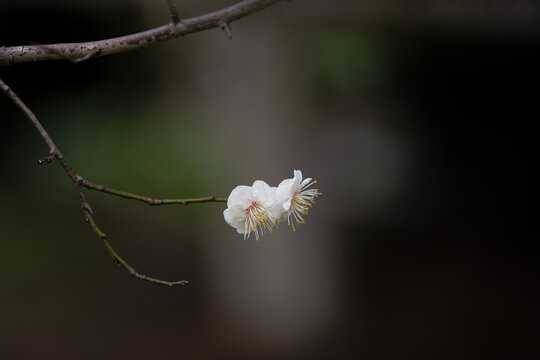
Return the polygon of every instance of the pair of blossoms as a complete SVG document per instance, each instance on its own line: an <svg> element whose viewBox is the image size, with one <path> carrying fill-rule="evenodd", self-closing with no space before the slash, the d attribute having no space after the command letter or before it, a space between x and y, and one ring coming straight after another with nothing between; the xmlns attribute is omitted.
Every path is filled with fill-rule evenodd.
<svg viewBox="0 0 540 360"><path fill-rule="evenodd" d="M232 190L227 202L227 208L223 213L226 222L239 233L244 235L244 239L248 238L253 230L257 241L267 229L270 233L278 223L286 219L288 224L295 230L295 224L301 224L305 223L303 218L308 212L311 206L315 203L314 199L321 194L317 189L309 189L316 182L309 178L303 180L301 170L294 170L294 177L283 181L276 187L270 187L265 181L257 180L250 186L241 185Z"/></svg>

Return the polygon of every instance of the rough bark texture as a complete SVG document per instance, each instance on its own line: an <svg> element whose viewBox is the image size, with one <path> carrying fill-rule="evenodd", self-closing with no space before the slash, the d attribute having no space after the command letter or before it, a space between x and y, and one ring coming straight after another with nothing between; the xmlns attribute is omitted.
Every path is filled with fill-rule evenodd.
<svg viewBox="0 0 540 360"><path fill-rule="evenodd" d="M77 62L85 61L93 57L109 55L140 49L154 43L168 40L192 33L214 28L229 29L228 24L236 20L263 9L281 0L247 0L226 8L207 14L193 18L180 20L149 30L116 38L80 43L69 43L38 45L27 45L8 47L0 47L0 66L4 66L19 63L62 59Z"/></svg>

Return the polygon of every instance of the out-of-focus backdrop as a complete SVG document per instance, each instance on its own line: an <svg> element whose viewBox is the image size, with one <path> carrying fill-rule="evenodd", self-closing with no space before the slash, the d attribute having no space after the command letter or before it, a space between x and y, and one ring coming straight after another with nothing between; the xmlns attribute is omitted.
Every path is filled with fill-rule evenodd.
<svg viewBox="0 0 540 360"><path fill-rule="evenodd" d="M538 244L532 230L535 222L531 174L539 162L534 154L538 137L531 125L539 119L540 3L536 1L400 0L315 1L297 0L278 4L232 24L232 41L219 28L154 45L139 51L94 59L80 64L58 61L0 67L0 75L36 113L78 173L93 182L155 197L227 196L233 187L262 179L275 186L296 169L317 180L322 196L295 234L286 225L258 240L245 240L223 221L224 203L157 207L87 191L97 220L118 252L143 273L170 280L190 279L188 287L166 288L133 279L123 269L115 267L100 241L84 222L76 192L57 163L38 167L35 160L47 155L47 148L29 122L4 95L0 95L1 150L0 253L0 359L379 359L538 358ZM0 46L97 40L145 30L169 22L165 1L5 1L0 2ZM235 3L223 0L175 0L183 18L196 16Z"/></svg>

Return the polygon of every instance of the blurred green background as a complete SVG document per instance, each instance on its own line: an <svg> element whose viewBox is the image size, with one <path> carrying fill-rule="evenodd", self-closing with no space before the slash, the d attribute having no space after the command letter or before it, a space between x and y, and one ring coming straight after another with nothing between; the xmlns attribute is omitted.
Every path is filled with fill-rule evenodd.
<svg viewBox="0 0 540 360"><path fill-rule="evenodd" d="M218 28L158 44L139 51L93 59L81 64L58 61L0 67L0 75L38 116L77 173L98 184L159 198L227 196L234 187L261 179L274 186L297 169L316 179L322 194L306 221L295 233L285 226L259 240L245 240L223 221L224 203L155 207L86 190L98 222L119 254L142 273L169 280L190 279L188 287L166 288L133 279L123 269L115 267L100 241L84 221L76 191L57 163L37 167L36 160L48 154L42 139L6 96L0 96L0 118L3 131L0 218L0 359L214 359L381 359L538 358L538 246L533 232L532 173L537 163L532 125L538 118L540 43L540 3L532 1L297 0L278 4L232 24L232 41ZM97 40L144 30L169 22L165 1L122 0L114 1L4 1L0 1L0 46ZM182 18L195 16L235 3L222 0L175 0Z"/></svg>

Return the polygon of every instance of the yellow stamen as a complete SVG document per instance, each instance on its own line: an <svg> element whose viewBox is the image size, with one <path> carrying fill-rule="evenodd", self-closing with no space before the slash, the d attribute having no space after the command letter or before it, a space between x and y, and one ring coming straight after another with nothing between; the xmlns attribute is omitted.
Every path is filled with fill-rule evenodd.
<svg viewBox="0 0 540 360"><path fill-rule="evenodd" d="M248 239L252 230L255 234L256 240L260 240L259 231L261 236L263 235L265 230L267 230L271 232L274 225L274 221L271 216L269 209L262 204L254 202L245 210L246 211L238 216L245 216L244 231L244 239Z"/></svg>
<svg viewBox="0 0 540 360"><path fill-rule="evenodd" d="M294 232L295 230L295 222L298 224L305 224L304 216L308 214L309 210L315 202L315 198L322 194L318 192L318 189L307 189L312 185L316 183L316 181L312 181L302 186L300 190L294 193L291 200L291 206L287 214L287 219L288 225L292 225Z"/></svg>

